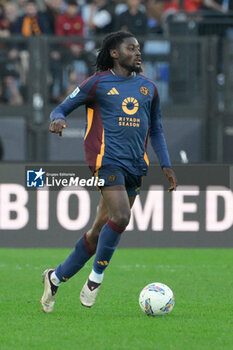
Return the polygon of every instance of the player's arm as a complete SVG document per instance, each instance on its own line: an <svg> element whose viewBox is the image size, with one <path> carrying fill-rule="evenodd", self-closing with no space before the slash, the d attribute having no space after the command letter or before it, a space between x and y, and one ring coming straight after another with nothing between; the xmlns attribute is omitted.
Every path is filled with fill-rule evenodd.
<svg viewBox="0 0 233 350"><path fill-rule="evenodd" d="M166 142L163 131L161 120L161 115L160 102L159 97L157 92L152 105L151 117L150 138L153 149L157 156L161 166L164 173L171 185L168 190L169 192L175 190L177 186L177 182L175 174L171 166L171 163L168 151Z"/></svg>
<svg viewBox="0 0 233 350"><path fill-rule="evenodd" d="M93 94L91 93L93 85L95 78L91 78L83 82L79 87L78 87L60 104L51 112L50 117L51 123L49 129L51 133L58 133L62 137L62 132L65 127L66 129L66 119L69 114L74 110L80 106L91 101Z"/></svg>

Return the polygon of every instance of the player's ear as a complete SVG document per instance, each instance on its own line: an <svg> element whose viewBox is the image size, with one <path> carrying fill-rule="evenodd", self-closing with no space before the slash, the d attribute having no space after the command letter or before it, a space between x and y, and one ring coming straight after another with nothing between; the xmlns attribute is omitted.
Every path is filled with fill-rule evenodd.
<svg viewBox="0 0 233 350"><path fill-rule="evenodd" d="M115 49L111 49L110 52L110 56L113 58L119 58L119 54L117 50Z"/></svg>

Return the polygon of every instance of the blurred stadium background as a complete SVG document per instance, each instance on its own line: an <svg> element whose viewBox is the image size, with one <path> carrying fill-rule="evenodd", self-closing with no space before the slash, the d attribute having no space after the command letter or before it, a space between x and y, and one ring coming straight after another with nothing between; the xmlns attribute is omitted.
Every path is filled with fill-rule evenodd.
<svg viewBox="0 0 233 350"><path fill-rule="evenodd" d="M64 2L60 0L30 1L19 0L18 2L1 1L0 10L0 172L0 245L5 246L53 246L53 237L57 237L55 246L72 246L80 232L89 227L94 216L99 194L95 192L89 192L90 203L83 198L89 217L82 221L80 211L82 200L77 193L65 200L61 209L67 219L60 219L58 212L60 193L39 194L29 191L25 195L25 166L31 164L32 169L53 164L84 164L83 138L85 125L85 109L81 108L72 113L68 121L68 127L62 138L48 133L49 115L52 109L83 80L94 72L94 63L97 50L103 37L107 32L120 29L133 31L142 45L143 62L143 73L157 83L161 98L164 128L172 163L178 168L182 165L182 174L191 174L189 185L194 186L191 193L187 187L183 188L181 180L179 190L186 190L181 200L174 193L170 199L158 197L159 209L149 205L151 217L146 218L147 225L140 224L140 219L135 219L133 226L139 237L141 232L146 231L149 246L233 246L233 204L231 164L233 160L233 13L232 1L154 0L142 1L138 0L118 1L97 0L93 1L84 0ZM214 200L207 192L208 178L219 172L223 174L213 181L216 188ZM147 193L143 191L136 216L145 212ZM206 176L206 188L201 187L198 182L202 177L204 168ZM157 159L149 149L150 163L157 165ZM150 184L158 187L163 181L162 175ZM75 13L73 23L69 18L69 10L72 6ZM180 213L174 213L175 203L180 203ZM134 246L135 238L131 237L126 246ZM163 214L158 218L152 216L159 210ZM214 218L211 224L208 219L212 210ZM174 221L178 214L181 226ZM27 20L34 25L26 27ZM16 204L21 203L21 212ZM146 239L137 242L143 245ZM156 190L166 189L166 182L163 187ZM74 205L69 204L73 197ZM219 241L219 231L222 235ZM217 167L211 168L212 163Z"/></svg>

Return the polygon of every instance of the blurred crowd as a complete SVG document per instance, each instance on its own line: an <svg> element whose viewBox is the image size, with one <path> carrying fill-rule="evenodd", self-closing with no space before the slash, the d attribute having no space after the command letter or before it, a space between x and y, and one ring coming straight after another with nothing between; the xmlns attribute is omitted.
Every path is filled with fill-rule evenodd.
<svg viewBox="0 0 233 350"><path fill-rule="evenodd" d="M81 39L93 35L103 35L114 30L128 30L140 37L149 34L163 35L165 21L169 15L177 12L185 14L194 13L203 9L207 9L213 13L226 14L233 10L233 0L121 0L13 0L0 0L0 103L6 103L12 105L21 105L25 99L25 88L27 84L27 75L29 64L29 57L28 50L22 42L9 40L14 36L23 37L39 36L43 34L57 36L73 36L81 41L65 41L61 44L55 43L51 44L49 52L50 72L50 90L51 102L58 102L66 95L81 81L93 71L94 44Z"/></svg>

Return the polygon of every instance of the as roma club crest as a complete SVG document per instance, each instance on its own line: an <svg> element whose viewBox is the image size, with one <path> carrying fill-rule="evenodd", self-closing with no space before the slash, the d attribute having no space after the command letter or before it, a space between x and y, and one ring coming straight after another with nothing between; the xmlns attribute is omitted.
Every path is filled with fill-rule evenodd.
<svg viewBox="0 0 233 350"><path fill-rule="evenodd" d="M116 175L110 175L108 178L109 183L110 182L114 182L116 179Z"/></svg>
<svg viewBox="0 0 233 350"><path fill-rule="evenodd" d="M144 95L146 96L149 95L149 89L147 87L143 86L140 88L140 92Z"/></svg>

